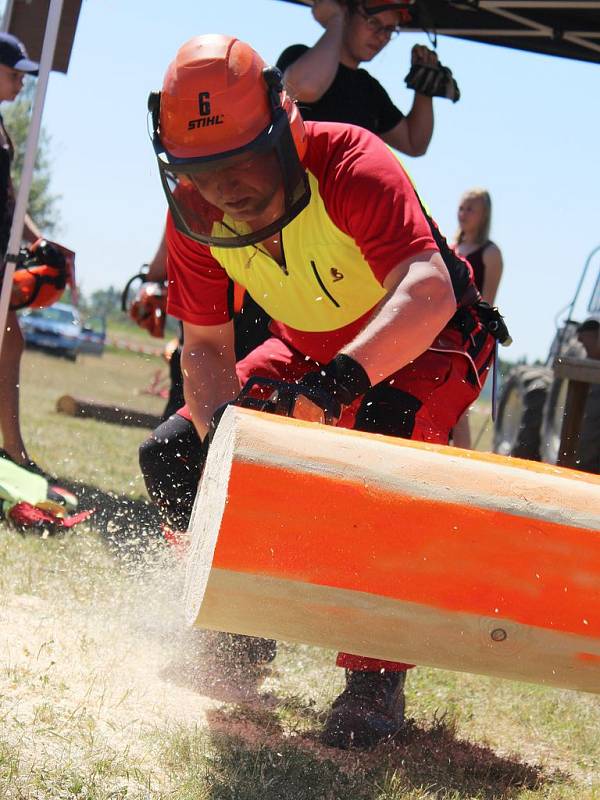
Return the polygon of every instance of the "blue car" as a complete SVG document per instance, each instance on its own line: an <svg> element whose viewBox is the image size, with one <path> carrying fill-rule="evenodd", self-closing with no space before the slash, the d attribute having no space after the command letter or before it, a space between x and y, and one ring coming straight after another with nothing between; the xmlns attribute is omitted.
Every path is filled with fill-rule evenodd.
<svg viewBox="0 0 600 800"><path fill-rule="evenodd" d="M62 355L70 360L75 361L79 353L87 353L101 355L104 349L105 335L104 325L101 321L100 330L95 330L89 325L83 325L78 311L74 306L61 303L57 303L52 306L38 309L29 309L20 314L20 324L27 346L53 351L58 355Z"/></svg>

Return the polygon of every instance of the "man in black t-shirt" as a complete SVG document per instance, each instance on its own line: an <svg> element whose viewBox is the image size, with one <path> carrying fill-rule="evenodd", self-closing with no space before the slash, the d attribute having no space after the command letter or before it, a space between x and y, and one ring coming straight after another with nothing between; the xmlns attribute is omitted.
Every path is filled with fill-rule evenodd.
<svg viewBox="0 0 600 800"><path fill-rule="evenodd" d="M433 132L433 105L431 97L416 93L411 111L406 116L394 105L384 88L366 70L358 68L361 62L369 61L380 52L400 29L409 2L384 0L314 0L312 11L314 17L326 31L313 47L292 44L281 55L276 65L283 72L286 89L297 101L305 119L342 122L359 125L377 134L389 145L410 156L420 156L426 152ZM412 52L412 64L438 65L437 54L424 46L416 45Z"/></svg>

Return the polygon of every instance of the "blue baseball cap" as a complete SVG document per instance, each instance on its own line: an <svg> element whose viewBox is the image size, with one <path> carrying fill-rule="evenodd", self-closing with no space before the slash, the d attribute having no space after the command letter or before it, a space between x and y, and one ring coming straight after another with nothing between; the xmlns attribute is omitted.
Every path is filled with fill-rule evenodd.
<svg viewBox="0 0 600 800"><path fill-rule="evenodd" d="M0 63L6 66L28 74L37 75L39 68L39 64L30 60L24 45L21 41L11 34L3 32L0 35Z"/></svg>

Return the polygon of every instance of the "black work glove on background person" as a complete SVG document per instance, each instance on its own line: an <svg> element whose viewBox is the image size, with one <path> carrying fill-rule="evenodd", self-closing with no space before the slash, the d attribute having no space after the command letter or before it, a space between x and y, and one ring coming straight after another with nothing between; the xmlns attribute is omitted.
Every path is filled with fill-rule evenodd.
<svg viewBox="0 0 600 800"><path fill-rule="evenodd" d="M439 63L435 65L413 64L405 79L407 87L418 93L430 97L445 97L455 103L460 99L460 91L450 69Z"/></svg>

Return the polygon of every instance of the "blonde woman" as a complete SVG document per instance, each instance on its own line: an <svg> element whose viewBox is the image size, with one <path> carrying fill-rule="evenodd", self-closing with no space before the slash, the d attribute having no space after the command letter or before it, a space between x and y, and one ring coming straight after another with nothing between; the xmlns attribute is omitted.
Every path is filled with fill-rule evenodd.
<svg viewBox="0 0 600 800"><path fill-rule="evenodd" d="M477 188L467 191L461 198L457 214L459 226L454 247L455 251L469 261L473 269L475 282L484 300L493 306L503 271L503 263L501 251L495 243L489 239L492 207L490 194L486 190ZM454 446L471 449L471 435L467 410L453 428L452 439Z"/></svg>
<svg viewBox="0 0 600 800"><path fill-rule="evenodd" d="M459 226L454 247L457 253L468 260L473 269L475 281L484 301L493 306L503 270L502 252L489 238L491 223L491 213L492 207L490 194L485 189L471 189L462 196L457 213Z"/></svg>

